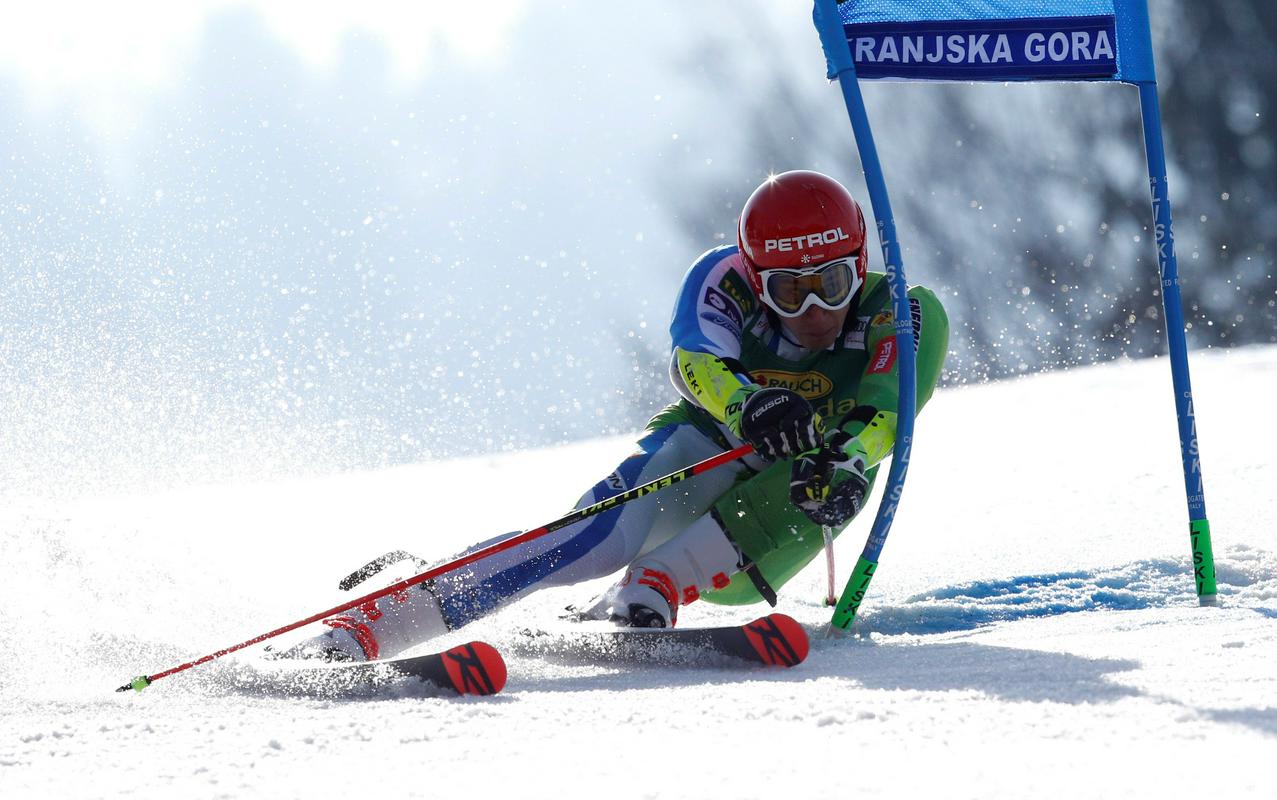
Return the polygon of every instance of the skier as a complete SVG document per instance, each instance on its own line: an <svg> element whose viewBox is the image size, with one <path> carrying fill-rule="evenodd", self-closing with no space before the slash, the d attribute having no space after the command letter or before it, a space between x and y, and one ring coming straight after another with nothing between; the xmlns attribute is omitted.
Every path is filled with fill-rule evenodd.
<svg viewBox="0 0 1277 800"><path fill-rule="evenodd" d="M813 171L792 171L768 178L746 201L738 221L738 243L709 250L694 262L681 285L672 320L671 378L682 399L653 417L633 454L581 498L578 509L748 442L755 454L581 521L546 536L324 621L330 629L281 655L345 661L385 658L473 621L539 589L601 578L625 568L624 578L577 615L627 626L674 626L680 608L701 599L724 604L776 603L776 591L817 555L823 543L821 525L839 532L860 512L880 463L894 447L897 407L896 341L886 276L868 271L868 245L862 209L839 182ZM917 359L917 405L919 410L933 393L947 350L949 322L935 293L915 285L908 292Z"/></svg>

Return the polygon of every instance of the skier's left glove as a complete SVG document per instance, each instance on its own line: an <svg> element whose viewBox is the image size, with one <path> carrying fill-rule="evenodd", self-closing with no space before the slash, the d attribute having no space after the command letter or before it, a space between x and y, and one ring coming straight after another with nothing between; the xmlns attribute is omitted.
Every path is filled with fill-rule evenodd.
<svg viewBox="0 0 1277 800"><path fill-rule="evenodd" d="M863 448L846 432L837 431L826 438L824 445L799 455L791 466L790 499L815 523L832 527L841 526L858 514L863 504L868 485L865 475L866 459ZM840 482L834 485L839 472L845 473Z"/></svg>

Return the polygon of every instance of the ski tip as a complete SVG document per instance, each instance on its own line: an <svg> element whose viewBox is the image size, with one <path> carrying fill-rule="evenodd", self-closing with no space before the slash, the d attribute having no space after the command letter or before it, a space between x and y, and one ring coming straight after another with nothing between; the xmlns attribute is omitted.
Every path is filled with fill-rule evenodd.
<svg viewBox="0 0 1277 800"><path fill-rule="evenodd" d="M780 613L774 613L745 625L746 635L762 662L769 665L791 667L803 662L809 653L810 645L807 633L797 621L787 615Z"/></svg>
<svg viewBox="0 0 1277 800"><path fill-rule="evenodd" d="M504 688L507 677L507 669L503 658L497 649L483 642L475 641L451 649L442 654L443 660L453 687L459 694L488 695L498 693Z"/></svg>

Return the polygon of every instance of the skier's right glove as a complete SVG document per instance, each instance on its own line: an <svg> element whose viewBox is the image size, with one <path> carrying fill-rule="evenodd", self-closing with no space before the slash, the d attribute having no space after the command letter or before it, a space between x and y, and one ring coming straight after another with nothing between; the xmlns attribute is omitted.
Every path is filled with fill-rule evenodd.
<svg viewBox="0 0 1277 800"><path fill-rule="evenodd" d="M798 455L791 467L790 499L814 522L823 526L839 527L857 515L863 504L868 485L865 475L866 462L863 448L846 433L837 431L823 446ZM835 485L835 478L840 471L846 475Z"/></svg>
<svg viewBox="0 0 1277 800"><path fill-rule="evenodd" d="M794 457L821 444L823 424L806 398L791 390L777 387L763 388L756 385L746 385L737 390L727 402L725 422L730 430L741 439L754 447L756 453L766 461Z"/></svg>

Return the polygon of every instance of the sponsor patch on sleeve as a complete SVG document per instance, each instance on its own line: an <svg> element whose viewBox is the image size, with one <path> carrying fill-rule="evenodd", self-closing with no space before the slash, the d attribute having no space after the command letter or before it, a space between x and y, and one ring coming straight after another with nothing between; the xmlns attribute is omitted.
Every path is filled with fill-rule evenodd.
<svg viewBox="0 0 1277 800"><path fill-rule="evenodd" d="M895 337L887 337L880 341L871 359L867 374L880 374L890 372L894 366L896 357Z"/></svg>
<svg viewBox="0 0 1277 800"><path fill-rule="evenodd" d="M743 324L743 318L740 306L727 295L715 288L706 286L703 302L720 315L727 317L739 329Z"/></svg>
<svg viewBox="0 0 1277 800"><path fill-rule="evenodd" d="M741 328L729 318L712 311L704 311L698 316L703 319L715 325L722 327L737 336L741 336Z"/></svg>
<svg viewBox="0 0 1277 800"><path fill-rule="evenodd" d="M747 315L753 312L756 305L753 291L750 287L745 278L733 269L729 269L722 278L717 288L721 290L736 303L741 310Z"/></svg>
<svg viewBox="0 0 1277 800"><path fill-rule="evenodd" d="M922 326L922 314L920 302L918 299L910 297L909 300L915 352L917 352L919 346Z"/></svg>

